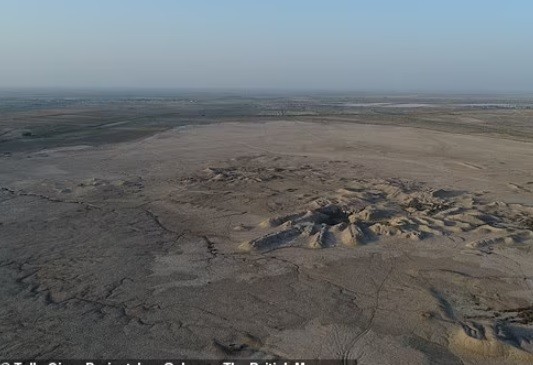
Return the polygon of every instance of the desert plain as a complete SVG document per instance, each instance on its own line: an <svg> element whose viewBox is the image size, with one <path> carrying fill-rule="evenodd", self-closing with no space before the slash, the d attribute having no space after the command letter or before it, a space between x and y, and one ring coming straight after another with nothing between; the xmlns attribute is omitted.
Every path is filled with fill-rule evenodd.
<svg viewBox="0 0 533 365"><path fill-rule="evenodd" d="M152 97L35 95L4 93L0 111L0 358L164 358L347 359L362 364L478 364L533 363L533 98L513 96L319 95L250 96L194 94Z"/></svg>

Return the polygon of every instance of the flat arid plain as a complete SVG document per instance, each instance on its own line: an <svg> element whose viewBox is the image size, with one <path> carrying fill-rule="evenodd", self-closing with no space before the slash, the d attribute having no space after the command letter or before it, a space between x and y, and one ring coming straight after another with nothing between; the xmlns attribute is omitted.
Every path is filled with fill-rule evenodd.
<svg viewBox="0 0 533 365"><path fill-rule="evenodd" d="M517 95L490 96L462 95L270 95L242 96L230 94L185 93L153 95L110 95L4 92L0 102L0 356L7 358L287 358L356 360L358 364L476 364L533 363L533 97Z"/></svg>

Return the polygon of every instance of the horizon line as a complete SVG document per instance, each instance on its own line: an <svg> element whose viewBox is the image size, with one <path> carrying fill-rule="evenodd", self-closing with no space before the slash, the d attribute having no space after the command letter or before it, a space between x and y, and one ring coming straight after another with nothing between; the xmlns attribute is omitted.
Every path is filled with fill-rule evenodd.
<svg viewBox="0 0 533 365"><path fill-rule="evenodd" d="M263 87L259 86L251 87L228 87L216 86L206 87L184 86L0 86L0 91L108 91L161 91L174 92L178 91L183 92L218 92L245 93L256 92L279 93L313 93L336 94L340 93L367 94L375 94L379 95L396 94L451 95L533 95L533 90L479 90L473 89L469 90L423 89L405 89L401 90L395 89L364 89L332 88L312 88L296 87L292 88L272 87Z"/></svg>

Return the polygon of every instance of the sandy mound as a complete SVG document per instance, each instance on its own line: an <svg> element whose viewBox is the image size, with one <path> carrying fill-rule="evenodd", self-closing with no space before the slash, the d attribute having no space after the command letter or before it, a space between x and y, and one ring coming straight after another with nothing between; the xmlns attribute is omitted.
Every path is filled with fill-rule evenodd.
<svg viewBox="0 0 533 365"><path fill-rule="evenodd" d="M485 325L474 322L466 324L463 324L461 329L451 338L450 347L456 352L461 353L467 356L472 356L501 361L508 361L524 363L533 363L532 343L533 338L530 329L499 323L492 325Z"/></svg>
<svg viewBox="0 0 533 365"><path fill-rule="evenodd" d="M519 243L533 237L530 208L519 204L508 205L503 203L485 203L474 194L437 189L430 189L400 181L374 180L370 181L352 181L348 187L339 189L327 198L314 200L303 210L285 215L271 217L258 226L256 230L265 230L269 232L242 244L241 249L248 250L268 251L287 246L305 246L313 248L326 248L338 245L355 246L376 241L385 236L391 236L414 240L421 240L433 236L451 236L462 233L469 233L473 240L467 243L467 247L485 249L500 243Z"/></svg>

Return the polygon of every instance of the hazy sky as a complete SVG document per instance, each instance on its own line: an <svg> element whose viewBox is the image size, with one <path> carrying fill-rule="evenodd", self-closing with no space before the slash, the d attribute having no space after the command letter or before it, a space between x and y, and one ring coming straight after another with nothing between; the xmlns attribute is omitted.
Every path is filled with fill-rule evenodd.
<svg viewBox="0 0 533 365"><path fill-rule="evenodd" d="M326 89L350 90L433 91L533 91L533 1L529 0L349 0L189 0L128 0L1 0L0 5L0 87L24 86L81 87L152 87Z"/></svg>

